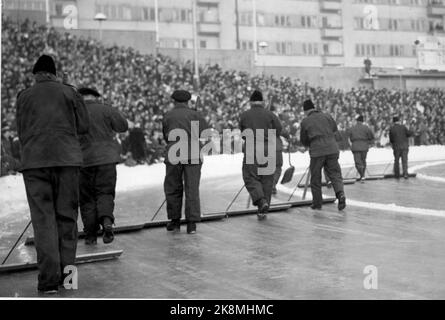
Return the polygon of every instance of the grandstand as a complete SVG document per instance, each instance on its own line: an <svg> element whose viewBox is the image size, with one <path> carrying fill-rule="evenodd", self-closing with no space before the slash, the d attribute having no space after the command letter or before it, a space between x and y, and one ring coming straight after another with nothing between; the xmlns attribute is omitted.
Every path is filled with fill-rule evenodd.
<svg viewBox="0 0 445 320"><path fill-rule="evenodd" d="M164 55L143 54L130 47L106 46L92 38L79 37L28 21L18 24L5 16L2 30L3 54L2 77L2 111L3 127L9 128L14 134L14 107L17 93L32 84L30 69L40 52L48 52L55 56L59 70L67 75L71 84L75 86L91 86L100 87L102 82L105 99L122 110L128 118L143 128L147 142L147 153L151 154L151 161L160 156L163 143L161 137L161 119L171 102L169 98L171 91L180 87L192 90L194 70L192 61L181 62ZM319 108L333 113L341 129L349 128L356 114L363 114L376 133L378 146L388 145L388 129L392 115L396 113L417 132L413 144L443 144L445 140L444 103L444 89L425 88L406 91L398 89L374 89L359 87L344 90L327 87L316 87L297 78L249 73L237 70L223 69L218 65L201 65L199 69L201 86L194 91L201 96L200 110L218 133L227 125L236 129L239 115L252 88L259 88L264 91L271 104L279 113L294 146L298 145L298 126L301 120L301 106L304 98L311 97Z"/></svg>

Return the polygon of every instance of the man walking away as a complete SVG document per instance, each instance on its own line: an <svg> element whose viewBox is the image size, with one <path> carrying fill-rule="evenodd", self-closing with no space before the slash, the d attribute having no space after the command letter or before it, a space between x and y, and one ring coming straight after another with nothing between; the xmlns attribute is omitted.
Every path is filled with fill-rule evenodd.
<svg viewBox="0 0 445 320"><path fill-rule="evenodd" d="M128 122L118 110L108 105L103 104L99 101L100 95L96 90L89 88L82 88L78 91L83 97L90 116L90 128L88 133L81 136L80 139L83 155L83 166L80 171L80 210L86 236L85 243L88 245L97 244L97 232L102 225L104 243L111 243L114 238L113 231L114 217L113 213L114 209L114 205L116 181L116 164L120 162L119 145L114 139L115 133L121 133L128 130Z"/></svg>
<svg viewBox="0 0 445 320"><path fill-rule="evenodd" d="M394 170L395 178L400 179L400 168L399 166L401 157L402 163L403 177L408 180L408 155L409 147L408 138L414 134L410 130L400 123L399 117L395 116L393 119L393 125L390 129L389 138L392 145L394 157Z"/></svg>
<svg viewBox="0 0 445 320"><path fill-rule="evenodd" d="M329 115L316 110L311 100L305 100L303 106L306 117L301 123L300 140L304 146L309 147L310 156L311 190L313 198L311 208L315 210L321 210L322 206L322 169L324 168L327 176L332 183L338 202L338 210L343 210L346 206L346 199L344 191L341 169L338 161L339 157L339 149L335 137L337 130L337 125L333 118Z"/></svg>
<svg viewBox="0 0 445 320"><path fill-rule="evenodd" d="M242 172L244 183L252 199L253 205L258 206L258 220L265 220L270 204L274 180L274 172L268 175L264 174L260 175L258 170L262 167L266 167L267 163L264 165L258 163L256 155L256 142L258 138L258 130L263 130L264 134L264 150L267 155L273 154L275 158L277 153L276 148L276 140L273 143L275 150L268 150L268 129L275 130L276 136L278 140L282 130L281 124L277 116L270 111L265 109L262 92L255 90L250 98L251 108L240 115L240 129L242 133L247 129L252 130L254 137L255 148L250 148L246 144L250 142L247 139L243 149L244 153ZM248 158L247 153L249 149L254 149L254 163L247 163Z"/></svg>
<svg viewBox="0 0 445 320"><path fill-rule="evenodd" d="M79 169L82 164L82 153L77 134L83 134L88 131L89 123L89 116L82 98L74 89L57 81L55 64L51 56L42 55L34 66L35 84L19 93L17 101L17 112L16 116L19 140L22 148L21 165L34 233L37 261L39 271L38 282L38 291L46 293L57 293L58 285L63 283L63 271L65 267L75 263L77 244L78 195L79 179Z"/></svg>
<svg viewBox="0 0 445 320"><path fill-rule="evenodd" d="M187 91L182 90L178 90L173 93L171 97L174 101L175 107L165 115L163 121L163 132L164 138L167 143L167 149L165 158L166 172L164 183L164 189L167 205L167 213L168 217L171 221L167 224L167 230L176 232L180 231L180 221L182 209L183 195L185 191L185 215L187 223L187 233L192 234L196 233L196 222L200 221L201 217L199 191L199 187L201 174L202 161L199 150L196 154L191 152L191 148L192 144L199 144L199 139L203 130L207 129L209 126L202 116L196 111L189 108L188 103L191 98L191 94ZM188 141L170 141L169 136L172 131L179 132L186 134ZM185 144L187 145L187 150L178 149L174 155L170 155L170 149L177 144ZM195 130L193 121L199 123L199 130Z"/></svg>
<svg viewBox="0 0 445 320"><path fill-rule="evenodd" d="M359 180L360 182L364 183L365 179L365 175L367 163L366 162L367 154L369 149L369 145L374 142L374 134L368 126L363 123L365 118L361 115L356 118L357 123L352 127L348 131L348 137L351 142L351 150L353 154L354 158L355 166L360 177Z"/></svg>

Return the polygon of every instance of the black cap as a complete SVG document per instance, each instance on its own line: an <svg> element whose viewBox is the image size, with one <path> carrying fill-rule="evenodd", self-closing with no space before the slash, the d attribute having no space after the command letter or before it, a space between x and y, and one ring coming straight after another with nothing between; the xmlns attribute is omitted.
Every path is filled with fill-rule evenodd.
<svg viewBox="0 0 445 320"><path fill-rule="evenodd" d="M364 117L361 115L360 115L355 119L360 122L364 122Z"/></svg>
<svg viewBox="0 0 445 320"><path fill-rule="evenodd" d="M393 118L393 122L398 122L399 121L399 117L398 116L394 116Z"/></svg>
<svg viewBox="0 0 445 320"><path fill-rule="evenodd" d="M99 97L101 96L99 92L96 89L92 88L83 87L83 88L78 89L78 93L84 96L89 95L91 95L95 97Z"/></svg>
<svg viewBox="0 0 445 320"><path fill-rule="evenodd" d="M191 95L190 92L183 90L175 90L171 96L172 99L178 102L187 102L191 99Z"/></svg>
<svg viewBox="0 0 445 320"><path fill-rule="evenodd" d="M313 103L310 99L304 101L303 106L304 111L311 110L311 109L315 109L315 107Z"/></svg>
<svg viewBox="0 0 445 320"><path fill-rule="evenodd" d="M39 72L48 72L53 74L56 75L56 67L54 61L52 57L48 55L43 55L38 58L38 59L33 68L32 73L35 74Z"/></svg>
<svg viewBox="0 0 445 320"><path fill-rule="evenodd" d="M261 92L257 90L255 90L252 94L250 98L250 101L253 102L262 102L263 100L263 96Z"/></svg>

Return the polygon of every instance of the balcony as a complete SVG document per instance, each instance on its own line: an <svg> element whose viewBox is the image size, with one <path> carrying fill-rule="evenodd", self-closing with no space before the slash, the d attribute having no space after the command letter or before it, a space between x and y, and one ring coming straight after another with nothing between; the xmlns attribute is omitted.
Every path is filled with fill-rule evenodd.
<svg viewBox="0 0 445 320"><path fill-rule="evenodd" d="M444 16L445 14L445 3L430 3L432 4L428 4L427 9L428 16Z"/></svg>
<svg viewBox="0 0 445 320"><path fill-rule="evenodd" d="M197 32L201 35L211 35L216 36L214 35L219 35L221 31L221 24L218 22L199 22L197 26Z"/></svg>
<svg viewBox="0 0 445 320"><path fill-rule="evenodd" d="M341 39L343 35L343 31L341 27L323 27L321 30L321 37L324 39L330 39L341 40Z"/></svg>
<svg viewBox="0 0 445 320"><path fill-rule="evenodd" d="M322 60L323 66L340 66L344 64L344 56L341 54L325 54L322 56Z"/></svg>
<svg viewBox="0 0 445 320"><path fill-rule="evenodd" d="M335 12L339 13L341 10L341 0L321 0L320 3L320 10L323 12Z"/></svg>

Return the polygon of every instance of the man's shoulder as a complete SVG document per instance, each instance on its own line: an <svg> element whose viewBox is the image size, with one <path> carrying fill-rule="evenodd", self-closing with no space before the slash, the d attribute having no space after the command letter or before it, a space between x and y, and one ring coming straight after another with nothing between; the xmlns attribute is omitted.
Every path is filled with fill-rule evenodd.
<svg viewBox="0 0 445 320"><path fill-rule="evenodd" d="M28 93L32 87L28 87L28 88L23 89L17 93L17 94L16 98L18 99L24 94Z"/></svg>

